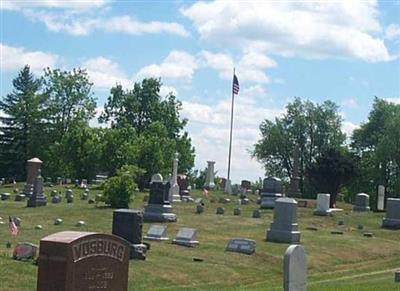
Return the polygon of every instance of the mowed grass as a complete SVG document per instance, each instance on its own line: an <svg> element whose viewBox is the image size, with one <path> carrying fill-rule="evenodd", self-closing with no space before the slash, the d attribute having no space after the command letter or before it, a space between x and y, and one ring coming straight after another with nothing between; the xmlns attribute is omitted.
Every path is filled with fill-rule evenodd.
<svg viewBox="0 0 400 291"><path fill-rule="evenodd" d="M273 218L273 210L262 210L262 219L251 219L252 211L258 208L255 195L250 195L251 204L241 206L242 212L241 216L233 216L233 208L238 197L214 191L205 200L206 207L204 213L200 215L195 214L195 203L177 203L173 206L179 222L166 224L168 236L172 239L180 227L197 228L200 245L196 248L188 248L174 245L169 242L151 242L151 248L145 261L130 261L129 278L129 290L282 290L282 257L289 244L265 242L266 232ZM383 213L351 213L351 205L339 204L345 211L336 213L330 217L312 216L312 208L298 208L299 224L301 232L301 242L306 249L308 262L308 290L400 290L400 283L394 283L394 271L400 267L400 231L380 229ZM75 199L73 204L67 204L64 198L61 204L49 204L45 207L36 208L26 208L26 202L15 202L13 193L10 201L0 201L0 215L5 223L0 226L0 291L30 291L36 288L37 267L31 263L11 260L12 249L5 248L8 240L15 246L16 242L28 241L38 244L41 238L49 234L65 230L78 230L111 233L113 210L105 207L96 207L78 199L82 190L73 188ZM253 239L257 241L256 253L250 256L224 251L228 240L236 237ZM22 220L20 232L16 238L11 237L8 230L8 215L19 216ZM131 208L143 208L143 193L137 193ZM227 197L232 200L230 204L220 204L211 200L218 201L218 197ZM215 211L218 206L224 206L225 212L224 216L216 215ZM87 226L79 228L75 226L77 220L84 220ZM61 190L64 197L65 188L58 187L45 190L48 197L52 189ZM61 218L65 221L59 226L53 225L55 218ZM331 235L332 230L342 230L344 235ZM374 234L373 238L364 237L362 233L367 231ZM150 223L144 223L143 234L147 233ZM202 195L200 191L193 191L192 196L196 198ZM0 188L0 192L12 192L12 188ZM318 227L318 231L305 230L310 226ZM90 196L94 197L99 191L91 189ZM42 224L43 230L35 230L37 224ZM203 262L193 262L194 257L203 259ZM336 225L339 220L345 221L343 226ZM356 229L359 224L364 226L363 230Z"/></svg>

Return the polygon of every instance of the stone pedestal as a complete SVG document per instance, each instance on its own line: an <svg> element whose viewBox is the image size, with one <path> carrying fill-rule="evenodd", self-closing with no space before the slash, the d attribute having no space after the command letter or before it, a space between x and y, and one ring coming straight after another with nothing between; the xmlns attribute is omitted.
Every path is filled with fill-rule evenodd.
<svg viewBox="0 0 400 291"><path fill-rule="evenodd" d="M181 202L180 191L179 185L178 185L177 181L178 161L178 153L176 153L173 162L173 169L172 176L170 184L171 184L170 190L170 202Z"/></svg>
<svg viewBox="0 0 400 291"><path fill-rule="evenodd" d="M356 195L355 203L353 206L353 211L360 212L370 211L369 202L369 195L365 193L360 193Z"/></svg>
<svg viewBox="0 0 400 291"><path fill-rule="evenodd" d="M383 219L382 227L385 228L396 229L400 229L400 199L390 198L387 199L386 215Z"/></svg>
<svg viewBox="0 0 400 291"><path fill-rule="evenodd" d="M38 175L35 181L34 186L33 193L30 197L27 203L27 207L47 206L47 198L44 193L43 190L43 184L44 182L39 169L38 174Z"/></svg>
<svg viewBox="0 0 400 291"><path fill-rule="evenodd" d="M317 195L317 207L314 211L314 215L322 216L326 216L330 214L331 213L330 204L330 194L325 193L321 193Z"/></svg>
<svg viewBox="0 0 400 291"><path fill-rule="evenodd" d="M37 158L33 158L27 161L27 178L26 183L22 192L22 194L26 195L26 197L30 197L33 193L33 189L36 177L37 177L40 169L43 162L39 159Z"/></svg>
<svg viewBox="0 0 400 291"><path fill-rule="evenodd" d="M260 208L265 209L273 209L275 206L275 201L278 199L283 197L282 190L282 184L280 179L275 177L267 177L263 182L263 188L260 195L261 197Z"/></svg>
<svg viewBox="0 0 400 291"><path fill-rule="evenodd" d="M377 206L377 210L380 211L384 211L385 209L385 187L383 185L379 185L378 188L378 193Z"/></svg>
<svg viewBox="0 0 400 291"><path fill-rule="evenodd" d="M280 198L275 201L274 215L274 219L270 226L270 229L268 229L266 237L267 241L278 242L292 243L296 243L300 242L300 231L298 231L297 216L297 204L296 200L289 198Z"/></svg>
<svg viewBox="0 0 400 291"><path fill-rule="evenodd" d="M208 190L213 189L214 189L215 185L214 180L215 178L214 173L214 169L215 161L207 161L208 164L207 169L206 175L206 179L205 183L203 187Z"/></svg>
<svg viewBox="0 0 400 291"><path fill-rule="evenodd" d="M230 179L225 181L225 185L224 192L230 194L232 194L232 190L231 181Z"/></svg>

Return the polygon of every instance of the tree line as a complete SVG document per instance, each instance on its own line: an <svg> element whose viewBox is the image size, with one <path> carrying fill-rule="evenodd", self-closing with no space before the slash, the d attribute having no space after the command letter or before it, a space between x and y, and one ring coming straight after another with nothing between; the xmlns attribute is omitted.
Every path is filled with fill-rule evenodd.
<svg viewBox="0 0 400 291"><path fill-rule="evenodd" d="M26 161L35 156L43 160L43 177L69 177L73 179L93 179L97 173L105 173L113 177L123 165L136 165L141 171L137 183L142 187L156 171L165 174L170 173L175 152L179 152L179 173L189 173L193 167L195 150L185 129L187 121L179 116L183 104L171 93L166 96L160 96L161 79L150 78L134 84L132 88L124 88L118 84L112 88L102 113L98 119L99 124L107 124L107 127L91 127L88 122L96 116L96 102L89 77L84 69L75 69L68 71L46 68L42 76L35 77L28 66L24 66L13 81L13 90L0 101L0 172L2 177L12 177L18 180L24 180L26 176Z"/></svg>

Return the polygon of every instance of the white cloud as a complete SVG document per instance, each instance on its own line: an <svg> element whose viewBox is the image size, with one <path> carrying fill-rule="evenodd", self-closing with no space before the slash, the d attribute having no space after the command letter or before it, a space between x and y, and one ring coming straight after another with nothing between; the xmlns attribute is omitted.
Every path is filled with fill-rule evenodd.
<svg viewBox="0 0 400 291"><path fill-rule="evenodd" d="M21 47L15 47L9 46L5 44L0 43L0 57L1 71L15 71L20 69L28 64L33 72L38 73L42 71L46 67L53 67L57 64L59 57L55 54L39 51L29 51L25 48Z"/></svg>
<svg viewBox="0 0 400 291"><path fill-rule="evenodd" d="M341 102L341 104L343 107L350 108L357 108L359 105L357 100L355 99L357 98L347 98Z"/></svg>
<svg viewBox="0 0 400 291"><path fill-rule="evenodd" d="M198 67L197 60L191 55L183 51L174 50L170 52L168 56L165 58L161 64L152 64L144 67L139 70L136 76L137 79L141 79L147 77L161 77L164 79L168 79L181 80L185 82L191 82L194 72Z"/></svg>
<svg viewBox="0 0 400 291"><path fill-rule="evenodd" d="M129 16L116 16L109 18L96 18L86 14L65 11L61 13L56 13L49 11L24 10L24 12L31 20L44 23L49 30L57 32L62 31L72 35L87 35L96 30L100 30L108 32L115 32L133 35L167 33L185 37L190 35L182 25L175 22L166 22L154 21L146 22L140 21Z"/></svg>
<svg viewBox="0 0 400 291"><path fill-rule="evenodd" d="M400 26L396 24L391 24L386 28L385 33L385 35L386 39L391 40L395 39L400 37Z"/></svg>
<svg viewBox="0 0 400 291"><path fill-rule="evenodd" d="M90 77L91 82L93 82L96 88L109 90L109 89L117 84L121 84L125 88L132 85L132 81L128 79L126 75L122 70L119 65L111 60L104 57L98 57L85 60L82 64L82 67L86 69Z"/></svg>
<svg viewBox="0 0 400 291"><path fill-rule="evenodd" d="M188 101L183 101L183 107L182 116L189 119L188 129L194 145L196 149L196 167L201 169L205 168L207 159L216 161L216 168L219 176L226 176L228 152L231 102L229 97L219 101L212 105ZM264 88L258 85L242 89L243 93L235 100L233 140L231 176L234 182L238 183L243 179L255 180L264 175L263 167L256 160L252 160L248 151L260 139L258 126L265 119L271 120L283 112L283 108L264 108L258 105L255 101L257 99L266 98Z"/></svg>
<svg viewBox="0 0 400 291"><path fill-rule="evenodd" d="M389 53L382 39L374 36L382 31L378 16L377 2L373 0L368 1L312 2L288 1L228 1L218 0L210 2L197 2L186 8L181 9L181 13L192 21L202 40L224 47L228 46L243 49L255 49L286 56L296 55L315 58L332 57L350 57L372 62L393 60Z"/></svg>
<svg viewBox="0 0 400 291"><path fill-rule="evenodd" d="M84 10L88 9L99 8L104 6L110 1L104 0L89 0L91 1L83 0L85 1L79 0L31 0L27 1L21 0L1 0L1 9L10 10L19 10L25 8L35 8L33 7L40 8L63 9Z"/></svg>
<svg viewBox="0 0 400 291"><path fill-rule="evenodd" d="M347 120L346 120L342 122L342 130L346 135L348 138L351 137L354 130L359 128L360 126L351 122Z"/></svg>
<svg viewBox="0 0 400 291"><path fill-rule="evenodd" d="M162 85L160 89L160 96L163 97L164 97L170 94L171 93L176 97L178 96L178 92L176 88L172 86L168 86Z"/></svg>
<svg viewBox="0 0 400 291"><path fill-rule="evenodd" d="M393 103L399 105L400 105L400 97L393 97L391 98L384 98L384 100L387 100L385 101Z"/></svg>

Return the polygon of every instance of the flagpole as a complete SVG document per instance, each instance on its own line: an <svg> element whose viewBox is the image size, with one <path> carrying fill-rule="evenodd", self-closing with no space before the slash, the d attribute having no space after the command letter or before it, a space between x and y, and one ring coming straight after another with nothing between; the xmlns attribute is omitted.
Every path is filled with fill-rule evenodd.
<svg viewBox="0 0 400 291"><path fill-rule="evenodd" d="M232 140L233 121L234 103L234 97L233 82L231 88L232 93L231 102L231 111L230 130L230 135L229 148L228 161L228 165L227 180L230 180L230 174L231 158ZM233 79L235 75L235 68L233 68Z"/></svg>

